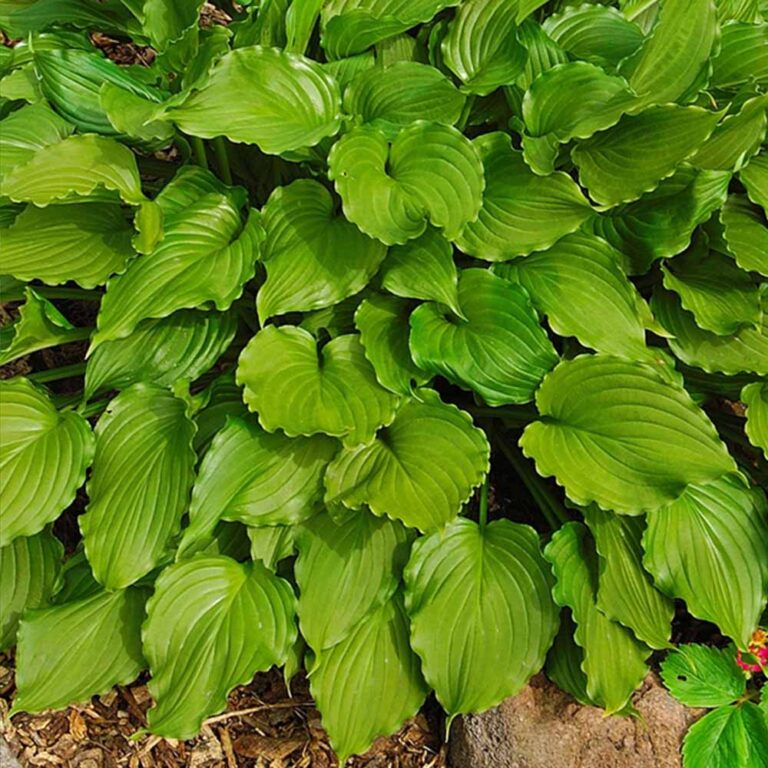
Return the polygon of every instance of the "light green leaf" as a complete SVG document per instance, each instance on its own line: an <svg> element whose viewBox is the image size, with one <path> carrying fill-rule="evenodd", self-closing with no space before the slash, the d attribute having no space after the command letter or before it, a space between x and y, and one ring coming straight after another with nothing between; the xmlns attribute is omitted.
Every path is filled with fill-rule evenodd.
<svg viewBox="0 0 768 768"><path fill-rule="evenodd" d="M38 151L50 145L55 145L73 133L74 127L61 118L43 102L25 106L11 114L0 122L0 175L5 178L15 167L24 164L33 158Z"/></svg>
<svg viewBox="0 0 768 768"><path fill-rule="evenodd" d="M450 381L481 396L491 406L530 402L543 377L556 364L558 357L545 331L540 325L527 293L521 287L481 269L462 270L459 282L459 302L467 319L461 320L448 316L444 307L434 303L423 304L411 314L411 354L416 365L423 370L446 377Z"/></svg>
<svg viewBox="0 0 768 768"><path fill-rule="evenodd" d="M381 284L384 289L400 297L435 301L446 305L461 318L462 312L458 302L458 274L453 258L453 249L446 239L436 230L428 228L422 236L404 244L391 247L380 271Z"/></svg>
<svg viewBox="0 0 768 768"><path fill-rule="evenodd" d="M141 7L141 21L143 30L148 36L153 47L162 52L173 42L179 39L187 29L197 23L200 9L203 4L202 0L143 0Z"/></svg>
<svg viewBox="0 0 768 768"><path fill-rule="evenodd" d="M641 541L646 521L641 517L633 518L604 511L592 505L584 510L585 520L594 538L600 564L597 597L597 606L606 616L630 629L638 639L652 648L661 649L670 647L671 623L675 612L673 602L655 589L650 575L642 566L643 551Z"/></svg>
<svg viewBox="0 0 768 768"><path fill-rule="evenodd" d="M426 43L407 33L401 34L381 41L375 48L376 63L386 68L400 62L410 62L427 63L429 59Z"/></svg>
<svg viewBox="0 0 768 768"><path fill-rule="evenodd" d="M143 320L164 318L181 309L196 308L227 310L241 294L245 283L253 276L261 242L264 235L258 211L251 209L246 222L242 223L239 210L228 197L213 192L166 222L164 237L153 252L139 257L131 262L126 272L110 280L102 302L89 355L102 343L128 337Z"/></svg>
<svg viewBox="0 0 768 768"><path fill-rule="evenodd" d="M138 382L112 400L96 427L96 454L87 488L89 500L85 513L78 518L87 556L97 580L108 589L118 589L132 584L160 564L172 539L179 531L193 481L194 453L191 446L195 427L187 416L185 403L163 388Z"/></svg>
<svg viewBox="0 0 768 768"><path fill-rule="evenodd" d="M538 535L530 527L499 519L483 528L468 519L458 519L445 530L417 540L405 572L406 608L411 620L411 643L422 662L424 676L449 716L485 710L518 693L532 675L540 670L558 627L558 611L551 597L552 577L540 551Z"/></svg>
<svg viewBox="0 0 768 768"><path fill-rule="evenodd" d="M309 675L311 692L321 713L323 725L338 756L340 765L344 765L349 755L366 751L376 737L396 732L405 721L419 710L427 695L427 687L421 675L418 659L410 648L408 636L408 623L400 596L396 595L372 613L338 644L317 654Z"/></svg>
<svg viewBox="0 0 768 768"><path fill-rule="evenodd" d="M519 283L527 290L535 307L546 315L553 330L561 336L575 336L581 343L598 351L638 359L648 357L642 319L639 309L639 295L622 270L621 255L602 239L585 233L575 233L564 237L547 250L508 263L495 265L493 271L508 280Z"/></svg>
<svg viewBox="0 0 768 768"><path fill-rule="evenodd" d="M196 453L201 457L206 452L215 434L225 425L227 417L237 417L247 415L247 410L242 398L242 390L234 382L234 371L231 370L214 379L210 386L202 393L205 397L205 404L202 409L198 411L194 418L197 428L193 442Z"/></svg>
<svg viewBox="0 0 768 768"><path fill-rule="evenodd" d="M133 681L145 667L140 632L147 593L146 589L130 588L112 592L100 591L82 599L30 612L23 617L19 625L16 658L16 697L11 712L38 712L50 709L62 709L71 704L87 702L92 696L105 693L116 685L125 685Z"/></svg>
<svg viewBox="0 0 768 768"><path fill-rule="evenodd" d="M635 638L629 630L607 618L597 606L598 574L598 557L586 528L582 523L572 522L557 530L544 550L544 557L551 563L556 580L553 594L558 605L570 607L576 626L574 640L585 651L582 667L587 679L586 691L589 699L605 709L607 714L621 713L630 703L630 696L643 680L648 669L646 662L651 650Z"/></svg>
<svg viewBox="0 0 768 768"><path fill-rule="evenodd" d="M483 96L490 93L501 85L513 84L523 71L527 57L527 50L517 39L516 13L518 9L518 0L469 0L461 5L453 21L449 24L447 36L442 40L442 52L445 65L463 82L465 91Z"/></svg>
<svg viewBox="0 0 768 768"><path fill-rule="evenodd" d="M762 152L759 156L753 157L745 167L740 170L739 174L739 178L746 189L747 195L752 202L763 207L764 211L768 211L768 152Z"/></svg>
<svg viewBox="0 0 768 768"><path fill-rule="evenodd" d="M372 50L361 54L326 62L321 65L324 71L331 75L338 83L342 91L362 72L375 66L378 63Z"/></svg>
<svg viewBox="0 0 768 768"><path fill-rule="evenodd" d="M399 62L385 68L379 67L368 69L357 76L345 90L344 99L345 111L386 134L388 138L394 139L401 128L419 120L425 120L445 125L454 125L461 116L466 98L441 71L430 66L415 62Z"/></svg>
<svg viewBox="0 0 768 768"><path fill-rule="evenodd" d="M671 596L685 600L689 612L699 618L716 623L722 632L733 638L742 648L746 646L765 606L768 574L768 509L764 494L756 488L750 490L739 477L729 475L708 483L690 485L679 498L663 508L648 514L648 526L643 542L645 553L644 564L653 576L658 587Z"/></svg>
<svg viewBox="0 0 768 768"><path fill-rule="evenodd" d="M730 195L720 213L720 219L724 227L724 237L729 251L742 269L753 271L768 277L768 222L763 211L752 205L746 196L738 195Z"/></svg>
<svg viewBox="0 0 768 768"><path fill-rule="evenodd" d="M596 702L591 700L587 691L587 678L582 668L584 660L584 650L576 644L574 638L576 627L571 615L570 609L565 608L561 612L561 625L554 642L547 656L545 670L547 677L562 690L568 693L577 701L586 706L598 706Z"/></svg>
<svg viewBox="0 0 768 768"><path fill-rule="evenodd" d="M560 363L544 380L536 395L536 404L542 419L527 426L520 442L526 456L534 459L539 473L546 477L554 476L572 500L584 507L595 501L603 508L626 514L638 514L644 510L656 509L678 498L688 484L706 482L734 469L735 464L705 413L696 406L686 390L646 365L608 356L583 355Z"/></svg>
<svg viewBox="0 0 768 768"><path fill-rule="evenodd" d="M746 691L746 678L744 672L736 663L733 647L723 649L697 644L686 644L671 652L661 664L662 679L672 695L679 701L689 707L716 707L728 705L740 698Z"/></svg>
<svg viewBox="0 0 768 768"><path fill-rule="evenodd" d="M528 51L528 57L523 74L517 79L517 85L525 91L540 74L555 66L569 61L569 55L549 37L540 24L532 19L527 19L518 28L518 39Z"/></svg>
<svg viewBox="0 0 768 768"><path fill-rule="evenodd" d="M0 78L0 98L10 101L22 100L31 103L40 101L43 97L40 89L40 85L35 74L33 63L29 63L12 71Z"/></svg>
<svg viewBox="0 0 768 768"><path fill-rule="evenodd" d="M358 335L337 336L319 351L313 335L300 328L267 326L254 336L241 354L237 370L237 383L245 387L244 399L250 410L257 413L262 426L270 433L280 428L289 436L325 434L341 438L349 445L369 442L379 427L392 422L398 398L378 384L372 367L366 359Z"/></svg>
<svg viewBox="0 0 768 768"><path fill-rule="evenodd" d="M304 0L304 2L292 2L287 11L285 16L286 36L287 40L285 50L293 53L304 54L319 16L325 0Z"/></svg>
<svg viewBox="0 0 768 768"><path fill-rule="evenodd" d="M0 365L4 365L20 357L42 349L84 339L89 335L90 329L76 329L49 301L42 297L30 287L25 287L25 302L19 309L19 316L14 322L0 329Z"/></svg>
<svg viewBox="0 0 768 768"><path fill-rule="evenodd" d="M750 23L758 23L762 20L760 10L761 0L716 0L718 12L718 16L721 21L735 20L744 21Z"/></svg>
<svg viewBox="0 0 768 768"><path fill-rule="evenodd" d="M109 3L94 3L89 0L4 0L0 6L0 25L6 34L12 37L21 38L32 32L36 32L53 25L71 25L78 28L98 28L107 31L120 31L138 34L140 31L128 12L121 4Z"/></svg>
<svg viewBox="0 0 768 768"><path fill-rule="evenodd" d="M248 526L256 526L298 523L310 516L323 496L323 473L339 447L336 441L324 436L290 438L279 432L272 434L264 431L253 419L232 418L216 435L201 464L189 507L189 527L185 530L179 549L179 557L187 557L205 543L220 520L241 522Z"/></svg>
<svg viewBox="0 0 768 768"><path fill-rule="evenodd" d="M119 205L110 203L84 202L40 208L30 204L18 216L12 226L0 230L0 271L26 281L38 279L50 285L57 285L72 280L87 289L105 283L110 275L124 270L127 263L134 253L131 244L132 229Z"/></svg>
<svg viewBox="0 0 768 768"><path fill-rule="evenodd" d="M251 46L231 51L216 62L203 85L179 105L169 107L165 113L186 133L204 138L225 136L232 141L257 145L266 154L275 154L315 145L324 138L335 134L340 128L341 100L338 85L317 63L299 55L260 46ZM260 87L254 88L252 83L259 83Z"/></svg>
<svg viewBox="0 0 768 768"><path fill-rule="evenodd" d="M637 115L626 115L613 127L577 144L572 153L572 158L579 170L579 178L593 199L602 205L611 206L637 199L644 193L655 189L664 178L671 176L679 165L696 151L709 136L720 118L720 114L696 107L683 107L676 105L663 105L650 108Z"/></svg>
<svg viewBox="0 0 768 768"><path fill-rule="evenodd" d="M481 161L473 144L458 131L450 126L418 122L401 130L390 146L384 134L370 127L363 126L350 131L335 144L329 156L329 175L342 199L345 216L367 234L389 245L400 244L423 234L428 222L444 230L446 238L453 239L465 223L477 217L484 183Z"/></svg>
<svg viewBox="0 0 768 768"><path fill-rule="evenodd" d="M17 629L20 618L25 611L45 606L50 598L61 584L60 572L64 548L58 539L49 531L43 531L32 537L17 537L12 543L0 548L0 649L4 651L15 645Z"/></svg>
<svg viewBox="0 0 768 768"><path fill-rule="evenodd" d="M76 491L84 483L86 470L93 458L94 440L88 422L77 413L70 411L58 412L49 398L23 377L0 382L0 428L3 438L0 448L0 547L4 547L20 536L33 536L55 519L74 500Z"/></svg>
<svg viewBox="0 0 768 768"><path fill-rule="evenodd" d="M228 693L236 686L248 683L256 673L284 663L297 635L293 618L295 600L290 584L270 573L260 562L240 564L224 556L201 556L167 567L157 579L154 594L147 604L147 619L143 628L143 646L152 676L148 686L156 704L148 712L149 731L166 738L189 739L198 733L205 717L226 709Z"/></svg>
<svg viewBox="0 0 768 768"><path fill-rule="evenodd" d="M259 560L270 570L274 572L280 561L293 555L295 547L295 541L298 531L298 527L293 525L278 525L274 526L248 526L248 535L251 544L250 549L251 559L255 561Z"/></svg>
<svg viewBox="0 0 768 768"><path fill-rule="evenodd" d="M442 528L454 519L488 471L489 447L485 434L473 425L469 415L452 405L443 403L435 392L419 390L420 401L408 400L401 407L391 425L380 431L370 444L344 450L329 466L326 475L326 500L328 504L340 502L352 510L367 504L375 515L387 516L423 531Z"/></svg>
<svg viewBox="0 0 768 768"><path fill-rule="evenodd" d="M335 215L332 195L317 181L302 178L286 187L277 187L262 210L265 239L261 255L267 272L267 280L258 291L257 306L262 324L270 317L288 312L312 310L327 307L359 292L371 279L386 255L385 244L368 237L341 215Z"/></svg>
<svg viewBox="0 0 768 768"><path fill-rule="evenodd" d="M741 394L741 400L747 406L745 431L751 444L762 449L764 455L768 458L768 384L757 382L744 386Z"/></svg>
<svg viewBox="0 0 768 768"><path fill-rule="evenodd" d="M710 84L715 87L732 88L753 82L764 85L768 82L768 23L751 24L739 22L729 22L722 25L721 31L720 50L713 60L713 70Z"/></svg>
<svg viewBox="0 0 768 768"><path fill-rule="evenodd" d="M454 240L460 249L471 256L492 261L504 261L538 250L548 248L561 237L578 229L582 223L592 215L593 211L577 185L567 174L558 172L546 177L540 177L529 170L521 152L512 149L509 135L497 131L480 137L473 142L481 155L485 171L486 185L479 217L465 226Z"/></svg>
<svg viewBox="0 0 768 768"><path fill-rule="evenodd" d="M691 726L684 739L682 750L686 768L729 768L734 765L743 768L768 768L768 722L758 706L750 702L745 702L737 706L719 708L707 714Z"/></svg>
<svg viewBox="0 0 768 768"><path fill-rule="evenodd" d="M99 103L105 114L107 121L114 130L102 132L112 134L116 132L150 148L163 147L169 145L174 139L175 131L172 125L157 119L164 107L155 99L133 93L129 89L122 88L109 82L106 82L100 86L98 93Z"/></svg>
<svg viewBox="0 0 768 768"><path fill-rule="evenodd" d="M211 368L232 342L238 327L237 316L233 313L203 312L191 310L181 310L163 319L142 321L129 337L103 343L87 360L85 383L85 395L88 400L97 392L110 389L124 389L139 381L148 381L160 386L170 386L182 379L192 381Z"/></svg>
<svg viewBox="0 0 768 768"><path fill-rule="evenodd" d="M300 592L298 611L302 635L317 654L341 642L383 604L391 599L399 584L403 567L408 558L410 535L399 522L378 518L366 511L360 510L347 516L339 525L326 513L313 517L302 526L297 540L299 555L295 564L295 573Z"/></svg>

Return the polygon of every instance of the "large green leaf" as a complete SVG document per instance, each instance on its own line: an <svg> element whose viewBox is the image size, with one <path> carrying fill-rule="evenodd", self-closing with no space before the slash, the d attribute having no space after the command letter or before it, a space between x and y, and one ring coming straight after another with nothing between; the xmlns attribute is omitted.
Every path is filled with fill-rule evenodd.
<svg viewBox="0 0 768 768"><path fill-rule="evenodd" d="M0 26L8 36L19 38L25 37L29 32L36 32L54 25L70 25L80 28L92 27L109 31L125 32L130 31L135 34L140 32L125 3L109 0L95 4L89 0L3 0L0 6Z"/></svg>
<svg viewBox="0 0 768 768"><path fill-rule="evenodd" d="M89 500L85 513L78 518L88 558L97 580L109 589L118 589L132 584L160 564L172 539L179 531L193 479L194 455L192 444L194 425L187 416L185 403L166 390L156 385L137 383L112 400L96 427L96 449L93 467L87 488Z"/></svg>
<svg viewBox="0 0 768 768"><path fill-rule="evenodd" d="M722 25L719 54L713 58L712 86L723 88L732 88L755 82L765 85L768 81L768 23L751 24L739 22L730 22Z"/></svg>
<svg viewBox="0 0 768 768"><path fill-rule="evenodd" d="M241 388L235 384L234 371L231 370L214 379L208 388L201 394L204 398L204 405L196 414L194 420L197 428L193 443L196 452L200 457L206 452L214 436L225 424L228 417L238 417L247 415L247 409L243 401Z"/></svg>
<svg viewBox="0 0 768 768"><path fill-rule="evenodd" d="M644 193L655 189L661 180L672 175L678 166L696 151L712 132L721 115L698 107L683 107L676 105L663 105L650 108L639 114L625 116L613 127L577 144L572 153L573 161L579 169L579 178L593 199L602 205L611 206L637 199Z"/></svg>
<svg viewBox="0 0 768 768"><path fill-rule="evenodd" d="M420 672L418 659L409 646L408 623L400 596L396 595L373 612L339 643L318 653L310 671L310 689L321 713L323 725L338 756L340 764L344 765L349 755L366 751L376 737L397 731L406 719L414 715L423 703L428 691Z"/></svg>
<svg viewBox="0 0 768 768"><path fill-rule="evenodd" d="M0 230L0 271L26 281L38 279L49 285L56 285L72 280L87 289L105 283L110 275L123 271L133 252L131 245L132 229L118 203L83 202L39 208L32 204L19 214L11 227Z"/></svg>
<svg viewBox="0 0 768 768"><path fill-rule="evenodd" d="M347 516L337 524L329 514L323 513L306 522L301 529L297 541L299 554L295 567L295 573L300 592L298 611L302 635L313 650L318 653L342 641L384 603L391 599L399 584L403 567L408 558L409 534L399 522L378 518L366 511L358 510Z"/></svg>
<svg viewBox="0 0 768 768"><path fill-rule="evenodd" d="M417 540L405 572L406 608L411 620L412 646L422 660L424 676L449 716L486 710L518 692L533 674L540 670L557 630L559 613L551 597L552 577L540 551L538 536L531 527L500 520L483 527L468 519L459 519L443 530Z"/></svg>
<svg viewBox="0 0 768 768"><path fill-rule="evenodd" d="M768 510L764 494L757 489L749 489L739 477L726 476L712 482L689 486L680 498L663 508L648 514L648 527L644 537L645 567L653 574L656 585L671 596L684 599L690 612L699 618L716 623L722 632L730 636L742 647L746 646L765 606L768 577Z"/></svg>
<svg viewBox="0 0 768 768"><path fill-rule="evenodd" d="M736 467L708 418L696 405L685 390L646 365L608 356L584 355L561 363L546 378L536 394L536 404L542 419L527 426L520 442L526 455L534 459L540 475L555 477L571 499L585 507L594 500L603 508L636 515L644 510L656 509L678 498L688 484L713 480Z"/></svg>
<svg viewBox="0 0 768 768"><path fill-rule="evenodd" d="M739 266L743 269L757 272L762 275L768 277L768 222L763 211L752 205L746 196L730 195L719 215L724 228L724 237L730 252Z"/></svg>
<svg viewBox="0 0 768 768"><path fill-rule="evenodd" d="M654 588L650 574L644 569L642 563L643 551L641 541L645 525L645 518L622 516L601 510L593 505L584 510L585 519L594 538L600 562L597 598L598 608L609 618L629 628L639 640L653 648L661 649L669 647L671 624L674 614L674 604Z"/></svg>
<svg viewBox="0 0 768 768"><path fill-rule="evenodd" d="M23 107L12 113L0 123L0 178L7 176L14 167L25 164L40 150L47 146L59 143L74 131L73 127L42 102Z"/></svg>
<svg viewBox="0 0 768 768"><path fill-rule="evenodd" d="M385 244L368 237L341 215L334 215L334 202L328 190L316 180L302 179L274 190L262 212L266 235L261 254L268 276L257 297L258 312L262 323L270 317L288 312L312 310L327 307L359 292L374 275L386 254Z"/></svg>
<svg viewBox="0 0 768 768"><path fill-rule="evenodd" d="M741 400L747 406L745 430L751 444L762 449L764 455L768 458L768 383L756 382L745 386L741 393Z"/></svg>
<svg viewBox="0 0 768 768"><path fill-rule="evenodd" d="M144 32L148 36L153 47L160 51L164 50L173 42L179 39L187 29L197 23L200 9L203 4L202 0L142 0L141 5L141 13L140 18Z"/></svg>
<svg viewBox="0 0 768 768"><path fill-rule="evenodd" d="M262 426L271 433L280 428L289 436L324 434L342 438L349 445L369 442L379 427L393 420L398 398L378 384L372 367L366 358L358 335L337 336L318 351L316 339L307 331L293 326L267 326L254 336L241 354L237 370L237 382L245 387L244 399L250 410L257 413Z"/></svg>
<svg viewBox="0 0 768 768"><path fill-rule="evenodd" d="M638 359L647 357L644 328L639 308L640 297L622 270L621 255L602 239L585 233L575 233L564 237L547 250L508 263L495 265L493 271L511 281L519 283L527 290L535 307L544 314L553 330L561 336L575 336L581 343L598 351Z"/></svg>
<svg viewBox="0 0 768 768"><path fill-rule="evenodd" d="M97 327L89 355L102 343L128 337L142 320L167 317L177 310L188 308L215 308L226 311L242 292L243 286L253 275L263 233L259 213L252 208L245 224L241 222L240 212L227 196L211 193L166 223L165 234L155 250L132 261L126 272L110 280L99 313Z"/></svg>
<svg viewBox="0 0 768 768"><path fill-rule="evenodd" d="M746 691L746 678L744 672L736 662L733 647L723 649L697 644L686 644L669 654L661 666L661 674L666 686L677 700L689 707L716 707L728 705L740 698Z"/></svg>
<svg viewBox="0 0 768 768"><path fill-rule="evenodd" d="M488 94L500 86L514 83L523 70L527 57L527 50L517 39L517 0L469 0L461 5L441 44L444 63L464 84L464 90L483 96Z"/></svg>
<svg viewBox="0 0 768 768"><path fill-rule="evenodd" d="M148 685L156 705L148 711L149 731L168 738L187 739L197 735L205 717L227 708L227 696L233 687L250 682L255 673L284 663L296 636L294 617L295 599L290 584L270 573L260 562L241 564L225 556L199 556L190 560L170 566L157 579L154 594L147 604L147 619L143 628L143 646L152 677Z"/></svg>
<svg viewBox="0 0 768 768"><path fill-rule="evenodd" d="M16 681L17 691L12 712L38 712L49 709L62 709L71 704L87 702L91 696L107 693L114 685L125 685L133 681L145 666L140 632L148 590L137 588L111 592L99 591L81 599L27 613L20 621L16 657Z"/></svg>
<svg viewBox="0 0 768 768"><path fill-rule="evenodd" d="M315 145L325 137L334 135L340 128L341 100L338 85L318 64L299 55L261 46L251 46L231 51L217 61L202 86L178 106L169 107L165 113L186 133L206 138L224 135L232 141L258 145L263 152L274 154Z"/></svg>
<svg viewBox="0 0 768 768"><path fill-rule="evenodd" d="M339 447L336 441L324 436L290 438L279 432L267 433L252 419L235 418L229 420L223 429L217 433L201 464L189 507L189 527L185 530L178 554L186 556L206 542L220 520L235 521L254 526L298 523L312 514L317 503L323 496L323 472Z"/></svg>
<svg viewBox="0 0 768 768"><path fill-rule="evenodd" d="M94 439L87 421L74 411L58 412L49 398L23 377L0 382L0 428L3 438L0 447L0 547L4 547L18 537L35 535L56 518L74 500L76 491L84 483L86 470L93 458Z"/></svg>
<svg viewBox="0 0 768 768"><path fill-rule="evenodd" d="M329 175L342 199L345 216L367 234L389 245L405 242L421 235L426 229L427 221L444 230L446 237L452 240L466 223L477 217L484 183L482 165L474 145L453 127L423 122L417 122L401 130L390 145L385 135L372 127L364 126L351 130L334 145L329 156Z"/></svg>
<svg viewBox="0 0 768 768"><path fill-rule="evenodd" d="M20 618L25 611L45 606L60 585L61 562L64 552L63 544L47 529L32 537L19 537L0 549L0 650L6 650L15 644L17 628Z"/></svg>
<svg viewBox="0 0 768 768"><path fill-rule="evenodd" d="M561 237L578 229L582 223L592 215L592 209L574 181L564 173L558 172L546 177L537 176L528 168L521 153L512 148L509 135L496 132L479 137L473 142L482 156L485 171L486 185L478 220L468 223L454 239L459 248L470 255L490 261L501 261L549 247Z"/></svg>
<svg viewBox="0 0 768 768"><path fill-rule="evenodd" d="M768 152L763 152L757 156L752 158L746 166L739 171L739 178L746 189L747 195L752 202L763 207L764 211L768 211Z"/></svg>
<svg viewBox="0 0 768 768"><path fill-rule="evenodd" d="M553 595L558 605L570 607L576 626L574 640L584 651L582 667L587 679L586 690L590 699L611 714L622 711L629 705L632 693L641 683L648 669L646 661L652 650L636 639L629 630L606 617L597 605L598 581L598 557L586 527L582 523L571 522L558 529L544 550L544 557L551 563L556 580Z"/></svg>
<svg viewBox="0 0 768 768"><path fill-rule="evenodd" d="M530 402L543 377L556 364L558 357L538 318L524 289L485 270L471 269L461 272L459 283L459 302L467 320L457 319L447 314L443 305L429 303L421 306L412 313L410 348L415 363L426 371L444 376L450 381L481 396L491 406Z"/></svg>
<svg viewBox="0 0 768 768"><path fill-rule="evenodd" d="M374 514L387 516L423 531L442 528L454 519L488 470L489 463L489 445L483 432L473 426L470 416L456 407L442 402L436 393L420 389L418 395L421 401L409 400L402 405L391 425L380 431L370 444L344 450L329 466L326 475L326 499L328 503L342 503L353 510L367 504Z"/></svg>
<svg viewBox="0 0 768 768"><path fill-rule="evenodd" d="M567 53L549 37L540 24L532 19L527 19L518 27L518 39L528 51L528 57L523 74L517 79L517 85L523 90L527 89L540 74L555 66L570 61Z"/></svg>

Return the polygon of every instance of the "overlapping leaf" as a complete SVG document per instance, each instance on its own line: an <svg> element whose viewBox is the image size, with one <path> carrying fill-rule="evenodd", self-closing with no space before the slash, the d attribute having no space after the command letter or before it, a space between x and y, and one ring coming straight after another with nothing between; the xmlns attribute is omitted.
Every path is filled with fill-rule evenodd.
<svg viewBox="0 0 768 768"><path fill-rule="evenodd" d="M746 189L747 195L752 202L763 207L764 211L768 211L768 153L763 152L757 156L752 158L746 167L742 168L739 174L739 178Z"/></svg>
<svg viewBox="0 0 768 768"><path fill-rule="evenodd" d="M743 695L746 689L746 678L742 669L738 666L732 648L721 649L697 644L686 644L667 656L661 667L661 673L665 684L675 698L690 707L716 707L731 704Z"/></svg>
<svg viewBox="0 0 768 768"><path fill-rule="evenodd" d="M728 249L741 269L755 271L768 278L768 222L763 211L752 205L745 196L730 195L722 209L720 215L724 230L724 236Z"/></svg>
<svg viewBox="0 0 768 768"><path fill-rule="evenodd" d="M768 387L765 383L755 382L744 387L741 394L741 399L747 407L745 431L750 441L753 445L762 449L764 454L768 459Z"/></svg>

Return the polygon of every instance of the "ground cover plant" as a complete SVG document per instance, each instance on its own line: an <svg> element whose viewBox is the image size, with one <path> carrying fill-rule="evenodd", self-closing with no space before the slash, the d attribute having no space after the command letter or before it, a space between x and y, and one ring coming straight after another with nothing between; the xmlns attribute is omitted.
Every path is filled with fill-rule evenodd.
<svg viewBox="0 0 768 768"><path fill-rule="evenodd" d="M218 17L200 2L16 0L0 2L0 25L10 44L0 49L0 271L4 301L20 301L16 319L2 329L0 363L88 338L86 361L0 382L2 649L16 646L17 712L63 707L150 672L149 732L183 740L226 705L228 691L277 664L288 678L305 668L326 729L342 763L418 711L431 690L449 717L485 710L515 693L540 669L579 700L624 715L656 652L672 648L675 610L712 624L746 655L765 608L768 577L768 313L767 7L757 0L669 0L586 4L529 0L276 0L219 4ZM738 766L768 766L768 721L736 682L716 696L684 755L689 768L713 765L714 754L738 754ZM78 495L86 507L77 519L81 541L66 558L54 526ZM94 31L134 45L139 62L120 66L93 44ZM73 325L62 299L93 306L95 326ZM510 503L499 504L488 474L511 489Z"/></svg>

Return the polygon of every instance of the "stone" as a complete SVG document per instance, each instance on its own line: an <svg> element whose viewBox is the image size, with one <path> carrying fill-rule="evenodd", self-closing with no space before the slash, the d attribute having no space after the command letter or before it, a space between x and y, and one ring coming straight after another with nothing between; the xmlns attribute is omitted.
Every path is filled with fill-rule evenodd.
<svg viewBox="0 0 768 768"><path fill-rule="evenodd" d="M650 674L632 698L640 717L605 717L601 709L580 705L541 674L532 679L519 695L506 700L497 707L484 713L457 718L452 727L449 745L449 765L454 768L596 768L682 768L680 746L687 729L704 711L684 707L672 698L655 675Z"/></svg>

